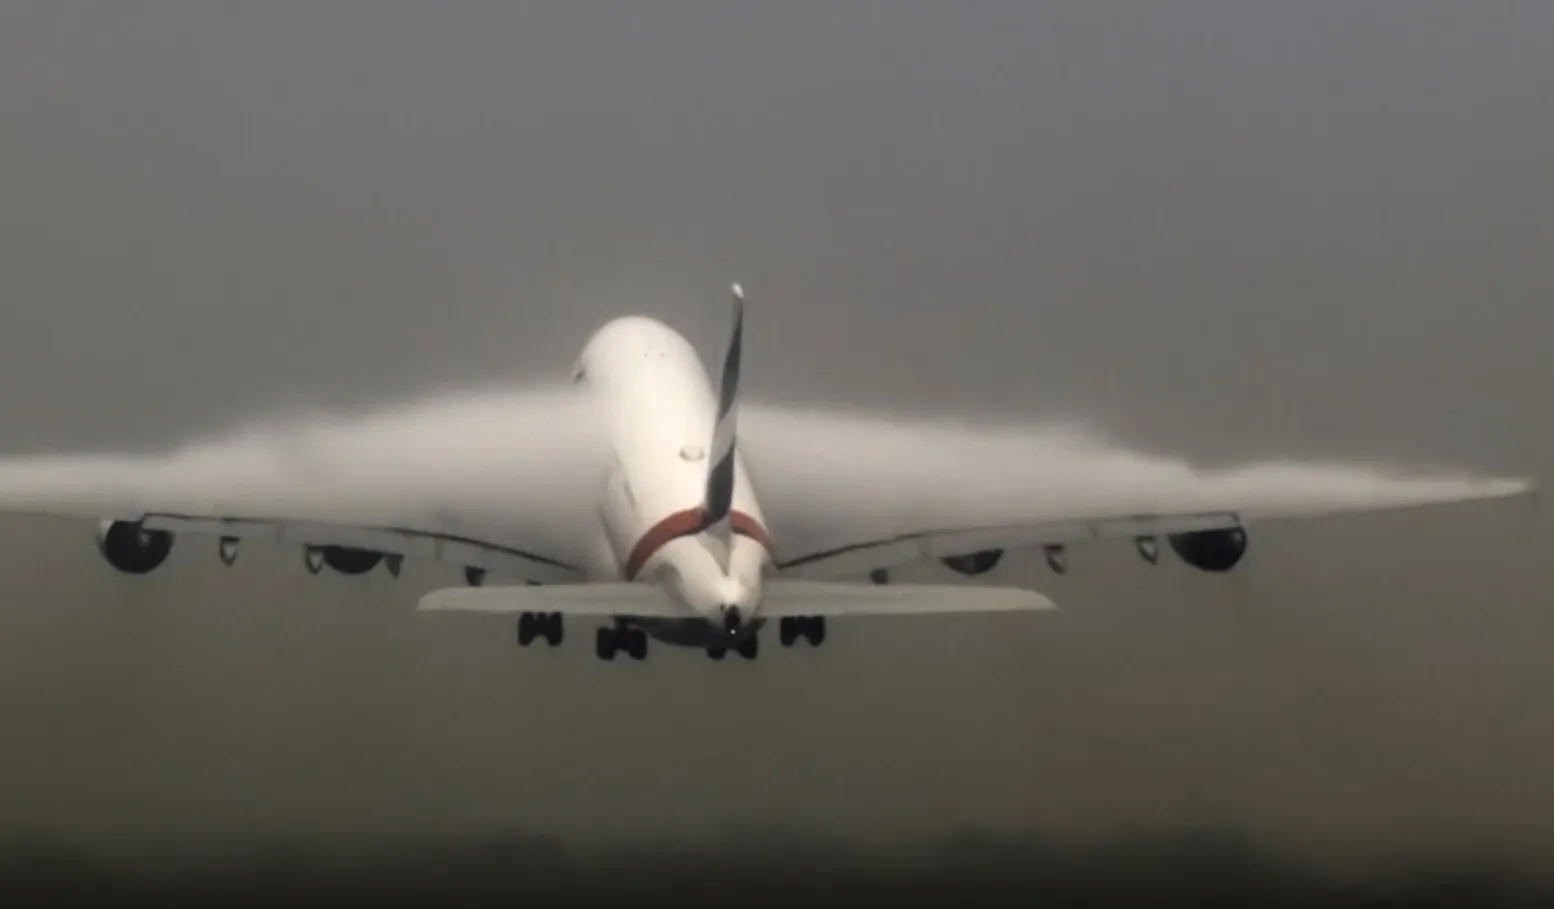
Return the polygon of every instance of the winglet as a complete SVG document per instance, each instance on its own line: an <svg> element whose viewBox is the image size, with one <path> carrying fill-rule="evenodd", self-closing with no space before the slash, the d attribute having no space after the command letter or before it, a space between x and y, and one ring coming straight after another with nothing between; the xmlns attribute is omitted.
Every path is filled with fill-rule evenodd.
<svg viewBox="0 0 1554 909"><path fill-rule="evenodd" d="M721 365L717 405L702 512L702 530L715 536L723 546L719 558L725 560L732 537L729 521L734 490L738 389L741 365L744 295L741 285L732 285L732 324Z"/></svg>

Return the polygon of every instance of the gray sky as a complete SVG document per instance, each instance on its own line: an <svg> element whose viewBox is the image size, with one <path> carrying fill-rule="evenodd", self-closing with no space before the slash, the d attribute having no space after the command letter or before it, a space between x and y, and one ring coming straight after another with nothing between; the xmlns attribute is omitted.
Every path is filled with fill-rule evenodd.
<svg viewBox="0 0 1554 909"><path fill-rule="evenodd" d="M40 400L62 412L45 423L105 425L83 441L193 427L294 401L379 401L451 381L560 374L598 321L634 309L669 317L701 343L719 336L726 283L741 279L752 292L751 386L768 394L899 406L1078 412L1175 446L1204 431L1249 446L1422 453L1516 467L1536 441L1525 396L1548 386L1554 273L1542 260L1554 235L1553 12L1540 3L834 3L340 3L292 5L16 3L0 11L0 170L7 184L2 253L10 328L0 338L0 408L13 428L36 422Z"/></svg>
<svg viewBox="0 0 1554 909"><path fill-rule="evenodd" d="M708 347L722 334L727 283L742 280L751 295L747 361L753 395L903 408L1086 416L1126 439L1219 460L1246 453L1356 454L1548 477L1554 462L1547 393L1554 385L1554 265L1554 7L1542 2L806 3L367 3L80 3L53 0L0 6L0 420L7 450L148 443L297 404L362 405L462 382L560 376L599 321L635 309L667 318ZM1078 735L1092 727L1074 703L1124 651L1146 661L1108 703L1120 742L1149 743L1181 762L1153 787L1124 760L1096 782L1120 794L1104 811L1053 795L1066 786L1022 763L1046 739L1031 729L988 745L998 721L963 719L966 752L936 757L948 775L987 747L989 767L1025 781L1012 803L989 794L963 818L1034 820L1055 797L1061 822L1094 816L1118 823L1207 819L1256 826L1263 792L1319 828L1369 791L1376 825L1411 826L1386 808L1435 794L1441 830L1545 824L1554 790L1518 800L1465 751L1452 758L1495 794L1453 803L1439 779L1385 793L1388 742L1439 747L1469 717L1533 766L1545 740L1497 715L1549 690L1529 633L1548 601L1547 572L1520 564L1492 584L1520 612L1463 630L1452 606L1474 596L1474 578L1415 577L1412 590L1440 607L1408 640L1426 651L1455 636L1481 700L1433 715L1404 693L1439 674L1415 649L1388 677L1399 687L1354 723L1321 726L1333 753L1310 759L1359 789L1312 803L1318 776L1269 766L1221 786L1188 765L1268 717L1280 688L1255 640L1194 613L1189 626L1212 640L1194 656L1161 656L1122 601L1191 612L1198 595L1183 576L1156 603L1143 581L1084 589L1063 653L1027 635L1043 697L989 709ZM1343 545L1321 533L1292 537L1355 578L1309 626L1310 651L1285 656L1284 671L1308 658L1364 678L1388 625L1360 629L1335 604L1392 587L1408 557L1376 554L1352 526ZM289 647L348 662L352 635L329 595L292 578L281 588L243 593L268 673ZM535 720L502 715L514 654L497 649L467 663L466 709L541 736ZM931 634L901 631L875 660L837 647L828 684L853 685L899 660L944 661ZM393 777L457 822L459 803L483 818L478 785L399 764ZM135 643L146 654L228 647L231 632L189 616ZM410 643L426 627L394 619L356 658L393 664L416 646L468 649L492 628L437 645ZM1492 559L1519 524L1487 515L1488 542L1437 520L1433 565L1463 545ZM327 614L310 636L265 625L259 602L281 589L311 599L295 618ZM1172 679L1196 692L1193 717L1157 721L1137 698ZM292 740L369 713L349 684L313 726L267 727ZM226 714L169 709L150 737L161 750ZM1007 643L961 693L981 698L1027 657ZM568 678L607 710L619 683L578 657ZM672 699L715 676L680 660L655 692ZM470 718L466 781L498 774ZM85 541L61 533L53 560L95 572ZM426 734L404 717L372 727L390 749ZM920 811L925 824L954 822L955 789ZM1143 626L1186 648L1192 636L1156 615ZM1354 697L1335 680L1332 706L1303 701L1316 722ZM792 702L764 689L739 695L778 713ZM47 642L71 627L11 617ZM446 689L451 665L432 661L419 680ZM209 598L239 584L204 567ZM782 795L733 805L759 819ZM57 705L40 695L13 708L45 715ZM1264 693L1212 708L1222 688ZM121 740L89 722L99 750ZM170 669L157 685L198 684ZM832 768L836 786L865 772Z"/></svg>

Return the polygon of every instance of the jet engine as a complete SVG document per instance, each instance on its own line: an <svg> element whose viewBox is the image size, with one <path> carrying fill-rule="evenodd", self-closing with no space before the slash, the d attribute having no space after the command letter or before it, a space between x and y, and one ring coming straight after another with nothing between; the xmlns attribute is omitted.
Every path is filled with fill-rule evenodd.
<svg viewBox="0 0 1554 909"><path fill-rule="evenodd" d="M961 555L944 557L940 560L945 566L958 573L969 577L983 574L993 569L1000 561L1004 553L1003 549L991 549Z"/></svg>
<svg viewBox="0 0 1554 909"><path fill-rule="evenodd" d="M347 575L361 575L371 571L385 558L381 552L341 546L328 545L308 548L305 553L307 564L311 572L316 573L326 566L335 571Z"/></svg>
<svg viewBox="0 0 1554 909"><path fill-rule="evenodd" d="M170 532L144 529L140 522L115 520L101 522L96 535L96 544L103 558L117 570L129 574L146 574L161 566L170 554L174 539Z"/></svg>
<svg viewBox="0 0 1554 909"><path fill-rule="evenodd" d="M1248 542L1246 531L1241 527L1174 534L1168 537L1169 546L1185 563L1202 571L1216 573L1228 572L1240 562L1246 553Z"/></svg>

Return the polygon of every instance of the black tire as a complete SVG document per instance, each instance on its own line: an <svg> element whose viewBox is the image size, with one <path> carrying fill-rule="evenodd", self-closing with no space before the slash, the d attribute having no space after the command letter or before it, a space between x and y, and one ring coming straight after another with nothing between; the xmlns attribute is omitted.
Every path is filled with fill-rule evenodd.
<svg viewBox="0 0 1554 909"><path fill-rule="evenodd" d="M537 618L533 613L525 612L520 615L517 625L517 641L520 647L526 647L530 645L538 634L538 623Z"/></svg>
<svg viewBox="0 0 1554 909"><path fill-rule="evenodd" d="M759 654L759 637L753 634L751 636L739 642L736 646L736 650L741 656L747 660L755 660Z"/></svg>
<svg viewBox="0 0 1554 909"><path fill-rule="evenodd" d="M609 661L613 660L619 643L617 639L615 630L611 628L599 628L596 633L596 655L600 660Z"/></svg>
<svg viewBox="0 0 1554 909"><path fill-rule="evenodd" d="M554 647L560 645L564 639L564 624L562 615L558 613L551 613L546 616L542 633L550 646Z"/></svg>
<svg viewBox="0 0 1554 909"><path fill-rule="evenodd" d="M779 621L779 640L782 647L792 647L799 636L799 629L801 620L794 617L782 617Z"/></svg>
<svg viewBox="0 0 1554 909"><path fill-rule="evenodd" d="M823 615L806 618L803 634L813 647L819 647L825 642L827 632L826 619Z"/></svg>
<svg viewBox="0 0 1554 909"><path fill-rule="evenodd" d="M632 659L639 661L644 660L647 654L647 636L642 630L638 629L627 632L626 649Z"/></svg>
<svg viewBox="0 0 1554 909"><path fill-rule="evenodd" d="M712 659L716 661L721 661L726 657L727 649L721 646L709 647L706 654Z"/></svg>
<svg viewBox="0 0 1554 909"><path fill-rule="evenodd" d="M479 587L484 584L486 577L486 570L482 568L471 566L466 566L463 572L467 586L474 587Z"/></svg>

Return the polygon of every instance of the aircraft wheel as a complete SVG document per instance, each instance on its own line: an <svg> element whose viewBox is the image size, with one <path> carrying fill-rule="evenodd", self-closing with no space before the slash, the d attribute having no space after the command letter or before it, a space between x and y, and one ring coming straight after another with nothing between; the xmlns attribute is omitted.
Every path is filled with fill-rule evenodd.
<svg viewBox="0 0 1554 909"><path fill-rule="evenodd" d="M539 634L539 623L538 618L534 613L525 612L520 615L517 625L517 641L519 646L527 648Z"/></svg>
<svg viewBox="0 0 1554 909"><path fill-rule="evenodd" d="M726 647L714 646L707 649L707 655L712 659L719 662L725 658L727 651Z"/></svg>
<svg viewBox="0 0 1554 909"><path fill-rule="evenodd" d="M633 660L639 661L644 660L647 654L647 637L644 631L636 629L626 632L626 650Z"/></svg>
<svg viewBox="0 0 1554 909"><path fill-rule="evenodd" d="M759 637L753 634L751 636L739 642L736 646L737 652L743 657L748 660L755 660L759 653Z"/></svg>
<svg viewBox="0 0 1554 909"><path fill-rule="evenodd" d="M779 621L779 640L782 647L792 647L799 636L800 620L794 617L782 617Z"/></svg>
<svg viewBox="0 0 1554 909"><path fill-rule="evenodd" d="M819 647L826 640L826 618L822 616L806 617L802 632L812 646Z"/></svg>
<svg viewBox="0 0 1554 909"><path fill-rule="evenodd" d="M551 647L560 646L564 638L564 624L562 615L558 613L548 613L543 624L542 634Z"/></svg>
<svg viewBox="0 0 1554 909"><path fill-rule="evenodd" d="M481 568L470 566L466 566L463 571L467 586L476 587L482 586L486 578L486 571Z"/></svg>
<svg viewBox="0 0 1554 909"><path fill-rule="evenodd" d="M601 660L609 661L614 659L619 643L615 628L602 627L596 630L596 656Z"/></svg>
<svg viewBox="0 0 1554 909"><path fill-rule="evenodd" d="M779 641L783 647L791 647L801 638L806 640L813 646L818 646L825 640L826 632L825 616L796 616L794 617L784 617L779 620Z"/></svg>

